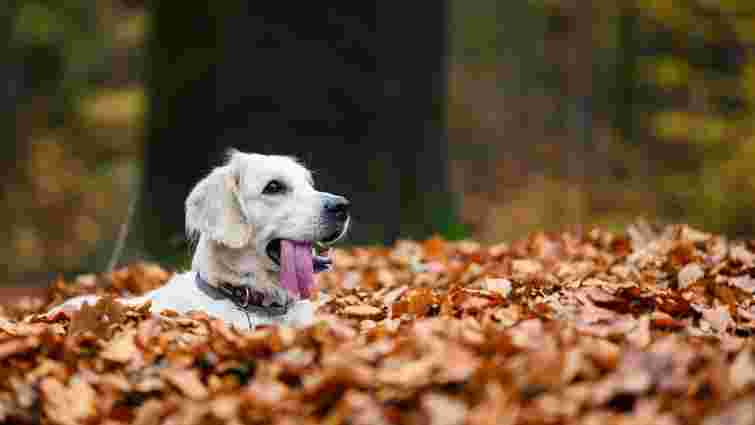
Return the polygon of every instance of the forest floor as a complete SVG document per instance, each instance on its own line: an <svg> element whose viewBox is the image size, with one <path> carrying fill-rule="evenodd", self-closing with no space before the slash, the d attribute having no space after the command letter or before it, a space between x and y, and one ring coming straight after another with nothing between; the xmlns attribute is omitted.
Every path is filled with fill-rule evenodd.
<svg viewBox="0 0 755 425"><path fill-rule="evenodd" d="M0 308L0 423L106 424L332 424L647 424L754 424L755 412L755 241L734 241L680 225L659 228L638 224L619 235L595 229L581 238L568 234L537 233L514 243L485 246L469 241L401 241L393 246L334 250L334 271L318 275L318 286L331 297L320 310L319 322L305 329L270 327L238 332L203 314L149 316L148 307L126 308L108 298L71 316L46 319L38 313L70 296L83 293L137 294L163 284L172 274L155 265L139 264L101 276L81 276L74 282L57 281L42 298L18 298Z"/></svg>

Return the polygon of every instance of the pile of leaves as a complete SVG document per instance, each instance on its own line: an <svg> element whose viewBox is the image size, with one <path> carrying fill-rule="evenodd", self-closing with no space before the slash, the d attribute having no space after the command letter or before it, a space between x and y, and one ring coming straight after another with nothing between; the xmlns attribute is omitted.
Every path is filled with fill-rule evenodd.
<svg viewBox="0 0 755 425"><path fill-rule="evenodd" d="M585 423L590 424L755 424L755 242L737 242L679 225L656 229L640 224L629 228L625 236L594 229L582 237L539 233L514 243L485 246L469 241L400 241L394 246L334 251L335 269L318 277L323 299L318 322L307 328L266 327L240 331L202 313L150 315L147 305L127 309L109 297L78 312L47 319L39 313L68 296L82 293L135 294L161 285L171 274L153 265L136 265L105 276L85 276L72 283L56 282L45 300L23 300L4 306L0 318L0 423L94 424L308 424L417 424L450 425Z"/></svg>

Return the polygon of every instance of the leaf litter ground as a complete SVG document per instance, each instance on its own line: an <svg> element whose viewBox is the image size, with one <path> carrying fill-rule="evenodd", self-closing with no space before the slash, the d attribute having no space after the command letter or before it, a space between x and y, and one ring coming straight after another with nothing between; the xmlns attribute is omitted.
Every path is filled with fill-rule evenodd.
<svg viewBox="0 0 755 425"><path fill-rule="evenodd" d="M74 282L56 281L45 299L21 299L0 309L0 423L96 424L344 424L690 424L754 424L755 415L755 242L735 241L680 225L657 229L639 223L620 235L594 229L581 239L569 234L536 234L510 244L482 246L474 242L402 241L391 247L334 250L334 271L319 275L317 283L325 295L317 323L302 330L272 327L238 331L200 312L151 317L148 305L132 308L114 302L110 295L138 294L163 284L171 275L156 265L139 264L101 276L81 276ZM94 305L47 320L40 313L69 296L94 292L109 296Z"/></svg>

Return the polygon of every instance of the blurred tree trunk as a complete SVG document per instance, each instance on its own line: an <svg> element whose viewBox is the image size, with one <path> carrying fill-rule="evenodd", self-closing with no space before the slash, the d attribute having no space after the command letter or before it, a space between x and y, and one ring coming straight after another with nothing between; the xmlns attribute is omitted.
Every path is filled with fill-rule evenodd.
<svg viewBox="0 0 755 425"><path fill-rule="evenodd" d="M13 24L17 8L15 1L10 1L0 7L0 39L7 41L0 49L0 53L4 59L4 64L0 69L0 119L0 131L7 139L0 144L0 163L6 176L0 184L0 199L11 184L11 179L16 175L8 171L16 168L16 163L19 159L17 150L16 125L17 106L19 101L18 94L22 70L15 48L11 41L13 37Z"/></svg>
<svg viewBox="0 0 755 425"><path fill-rule="evenodd" d="M445 134L447 2L417 3L388 0L377 2L298 3L274 6L272 2L187 2L178 6L169 2L153 2L154 27L150 48L150 69L148 85L151 99L147 130L143 218L148 252L163 256L172 238L183 236L184 200L192 186L222 160L222 152L230 146L244 151L298 155L314 171L318 189L346 195L354 202L354 221L350 241L356 243L389 242L399 237L421 238L447 227L453 218L452 203L447 188L447 158Z"/></svg>
<svg viewBox="0 0 755 425"><path fill-rule="evenodd" d="M594 49L593 28L597 11L593 3L584 1L569 1L564 3L564 11L567 30L566 34L567 58L564 71L564 82L561 86L565 96L569 99L567 104L569 121L567 132L574 146L568 153L568 175L573 184L569 194L569 200L574 216L571 220L577 233L581 233L589 212L589 191L586 169L588 163L593 168L601 166L594 156L593 133L594 120L593 113L593 70L594 64L592 53ZM595 170L596 174L606 175L605 170Z"/></svg>

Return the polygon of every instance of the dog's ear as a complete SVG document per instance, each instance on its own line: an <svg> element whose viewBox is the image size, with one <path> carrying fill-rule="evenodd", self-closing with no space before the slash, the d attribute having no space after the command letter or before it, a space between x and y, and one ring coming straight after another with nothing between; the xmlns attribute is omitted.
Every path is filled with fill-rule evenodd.
<svg viewBox="0 0 755 425"><path fill-rule="evenodd" d="M239 181L237 168L232 164L216 168L193 189L186 200L186 226L188 234L204 233L212 239L232 248L243 248L251 238L251 225L247 223L242 211L238 194Z"/></svg>

